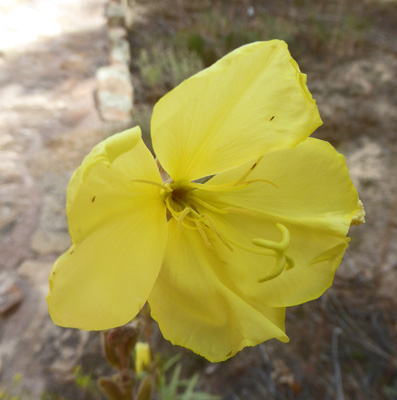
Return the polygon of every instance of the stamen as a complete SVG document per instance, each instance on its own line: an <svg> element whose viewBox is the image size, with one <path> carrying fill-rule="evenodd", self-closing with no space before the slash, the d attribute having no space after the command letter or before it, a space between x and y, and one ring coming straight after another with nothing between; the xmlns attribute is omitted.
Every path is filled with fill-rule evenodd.
<svg viewBox="0 0 397 400"><path fill-rule="evenodd" d="M281 239L279 242L260 238L255 238L251 240L251 246L234 240L219 231L210 214L213 213L223 215L231 213L250 215L256 215L256 212L236 207L218 207L200 198L194 190L194 188L211 191L227 191L236 190L256 182L265 182L277 187L273 182L261 179L242 182L249 174L249 173L241 177L237 184L213 185L203 185L193 182L180 186L176 184L167 185L161 185L155 182L136 180L136 182L140 182L149 183L161 187L161 196L167 207L167 212L178 222L179 230L185 228L198 231L205 245L210 249L214 249L209 237L207 229L211 230L216 236L230 251L234 251L234 246L247 252L257 254L263 256L270 256L275 258L275 264L272 270L264 277L258 280L258 282L265 282L273 279L279 276L284 270L288 270L294 267L294 261L285 254L290 244L290 234L288 229L282 224L276 224L277 229L281 232ZM201 213L202 208L207 209L209 213ZM250 170L251 171L256 167L255 163Z"/></svg>
<svg viewBox="0 0 397 400"><path fill-rule="evenodd" d="M173 191L166 193L164 200L165 204L166 204L167 210L176 221L178 221L178 225L180 229L184 228L191 229L195 229L197 228L185 222L187 220L194 225L195 223L195 219L200 216L198 213L184 202L180 200L176 202L172 201L172 196L169 194ZM184 208L179 211L177 211L175 207L177 205ZM188 216L189 214L193 214L194 218Z"/></svg>
<svg viewBox="0 0 397 400"><path fill-rule="evenodd" d="M223 209L231 213L246 215L251 216L255 216L259 214L256 211L245 209L240 208L236 207L226 207Z"/></svg>
<svg viewBox="0 0 397 400"><path fill-rule="evenodd" d="M174 215L174 211L176 211L172 208L174 207L171 207L170 202L170 197L168 196L166 196L164 200L166 204L167 208L172 215Z"/></svg>
<svg viewBox="0 0 397 400"><path fill-rule="evenodd" d="M250 184L258 182L262 182L267 183L273 186L278 189L280 187L273 182L269 180L261 179L254 179L256 180L245 181L241 183L244 184Z"/></svg>
<svg viewBox="0 0 397 400"><path fill-rule="evenodd" d="M279 187L273 182L269 180L261 179L253 179L255 180L243 181L238 180L238 183L231 183L215 185L208 185L191 182L188 184L194 189L198 189L211 192L225 192L238 190L243 189L252 183L261 182L267 183L273 186L278 189Z"/></svg>
<svg viewBox="0 0 397 400"><path fill-rule="evenodd" d="M179 215L182 211L179 212L175 210L173 206L171 205L170 200L170 196L166 196L165 199L165 201L167 208L174 218L178 219L179 217Z"/></svg>
<svg viewBox="0 0 397 400"><path fill-rule="evenodd" d="M166 185L151 181L138 179L133 179L135 180L130 180L131 182L138 183L144 183L154 185L161 188L162 189L168 192L172 192L172 189Z"/></svg>
<svg viewBox="0 0 397 400"><path fill-rule="evenodd" d="M234 184L235 185L237 185L246 179L257 166L260 162L262 160L263 156L260 156L257 161L240 177Z"/></svg>
<svg viewBox="0 0 397 400"><path fill-rule="evenodd" d="M182 228L188 229L191 230L196 230L197 228L196 226L192 226L187 224L186 221L186 220L190 220L188 221L191 222L195 225L195 222L196 220L187 216L182 223Z"/></svg>
<svg viewBox="0 0 397 400"><path fill-rule="evenodd" d="M229 183L225 184L213 185L200 184L193 182L189 182L189 186L190 186L195 189L198 189L206 191L215 192L224 192L238 190L248 186L248 185L243 184L235 186Z"/></svg>
<svg viewBox="0 0 397 400"><path fill-rule="evenodd" d="M178 203L186 208L190 209L189 210L189 214L190 212L195 218L200 219L201 215L193 208L187 203L185 201L179 200L178 199Z"/></svg>
<svg viewBox="0 0 397 400"><path fill-rule="evenodd" d="M247 215L253 216L257 215L257 212L250 210L240 208L236 207L229 207L229 206L221 208L213 206L200 198L194 195L191 197L191 201L196 202L211 211L221 214L233 213Z"/></svg>
<svg viewBox="0 0 397 400"><path fill-rule="evenodd" d="M217 236L228 249L233 252L234 251L233 249L223 236L219 232L216 228L212 220L209 216L208 214L201 214L203 215L201 216L205 218L209 225L209 227Z"/></svg>
<svg viewBox="0 0 397 400"><path fill-rule="evenodd" d="M200 234L204 242L208 248L213 249L213 247L208 238L202 226L201 225L200 221L196 219L195 222L195 223Z"/></svg>
<svg viewBox="0 0 397 400"><path fill-rule="evenodd" d="M179 216L178 221L178 225L180 229L181 231L182 229L182 225L185 218L190 212L190 210L187 206L181 213Z"/></svg>
<svg viewBox="0 0 397 400"><path fill-rule="evenodd" d="M196 196L195 195L192 199L192 201L196 202L211 211L222 214L226 214L229 212L224 210L226 209L222 209L211 205Z"/></svg>

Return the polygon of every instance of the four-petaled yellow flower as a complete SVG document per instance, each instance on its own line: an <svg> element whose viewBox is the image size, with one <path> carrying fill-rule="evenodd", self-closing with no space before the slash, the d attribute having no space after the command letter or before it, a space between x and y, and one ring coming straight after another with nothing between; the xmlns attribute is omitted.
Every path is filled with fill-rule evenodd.
<svg viewBox="0 0 397 400"><path fill-rule="evenodd" d="M103 330L122 325L134 318L147 300L164 336L173 343L189 348L212 361L225 360L246 346L253 346L273 337L287 343L284 324L286 307L318 298L332 283L334 274L348 245L347 232L351 224L363 222L364 213L343 158L327 142L307 137L322 123L315 102L306 86L306 78L290 55L284 42L275 40L248 44L232 52L213 65L185 81L161 99L154 108L151 127L153 146L161 168L144 144L138 127L112 136L96 146L71 178L67 195L67 213L73 246L57 260L50 277L49 309L53 321L58 325L89 330Z"/></svg>

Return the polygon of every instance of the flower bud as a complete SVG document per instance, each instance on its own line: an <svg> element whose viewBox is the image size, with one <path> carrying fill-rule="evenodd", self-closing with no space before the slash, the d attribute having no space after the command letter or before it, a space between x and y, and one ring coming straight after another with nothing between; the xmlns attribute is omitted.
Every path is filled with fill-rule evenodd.
<svg viewBox="0 0 397 400"><path fill-rule="evenodd" d="M148 343L141 342L137 342L136 346L135 347L135 368L136 374L138 374L149 365L151 357L150 352L150 347Z"/></svg>
<svg viewBox="0 0 397 400"><path fill-rule="evenodd" d="M147 375L143 380L139 388L137 396L137 400L151 400L152 396L153 384L153 378L149 375Z"/></svg>
<svg viewBox="0 0 397 400"><path fill-rule="evenodd" d="M98 386L99 386L101 390L109 400L125 400L125 398L121 388L119 386L114 380L110 378L103 377L98 379Z"/></svg>

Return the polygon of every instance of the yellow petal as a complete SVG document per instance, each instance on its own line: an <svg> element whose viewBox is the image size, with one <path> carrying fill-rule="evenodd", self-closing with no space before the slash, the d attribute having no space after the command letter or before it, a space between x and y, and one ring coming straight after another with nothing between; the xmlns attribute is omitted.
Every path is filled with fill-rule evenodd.
<svg viewBox="0 0 397 400"><path fill-rule="evenodd" d="M334 232L342 237L346 235L352 221L357 221L358 216L363 223L363 210L356 191L352 183L343 157L328 143L317 139L309 138L292 149L286 149L264 155L260 162L251 162L243 166L216 176L206 183L212 187L214 191L199 190L195 193L205 200L220 205L238 207L251 210L265 215L277 222L292 222L299 225ZM227 191L216 191L216 185L221 185L238 181L240 177L246 175L247 171L253 171L243 180L253 182L241 190Z"/></svg>
<svg viewBox="0 0 397 400"><path fill-rule="evenodd" d="M84 159L81 166L75 171L68 186L67 203L67 211L73 202L75 194L77 193L82 182L86 177L94 166L101 163L108 166L119 157L124 154L130 149L133 149L141 139L141 131L139 127L136 127L111 136L94 147L88 155Z"/></svg>
<svg viewBox="0 0 397 400"><path fill-rule="evenodd" d="M331 232L283 222L290 235L290 243L285 254L295 263L292 269L282 271L280 275L273 279L263 282L258 282L271 273L275 266L275 257L256 254L242 249L236 245L232 245L232 252L212 235L211 242L221 259L227 260L228 265L227 272L230 278L240 290L240 295L253 303L262 304L268 307L286 307L303 303L318 298L332 285L334 274L341 261L345 251L348 246L349 239ZM276 226L276 222L262 217L233 214L215 214L207 211L211 218L218 232L234 242L256 250L260 249L252 244L252 239L260 238L277 242L281 241L281 236Z"/></svg>
<svg viewBox="0 0 397 400"><path fill-rule="evenodd" d="M67 194L67 211L70 234L74 243L111 217L134 208L133 202L138 201L145 202L147 198L158 198L159 187L145 183L133 182L139 179L161 184L162 182L157 166L151 154L141 139L141 132L138 127L113 135L96 146L84 160L82 164L74 173L69 184Z"/></svg>
<svg viewBox="0 0 397 400"><path fill-rule="evenodd" d="M198 232L187 229L181 231L173 218L169 223L169 237L164 264L149 298L153 318L157 320L164 337L173 343L189 348L213 362L225 360L246 346L253 346L271 338L277 338L283 341L289 341L284 332L284 317L285 309L269 307L263 304L253 305L238 294L238 289L228 276L228 260L219 258L215 252L206 247Z"/></svg>
<svg viewBox="0 0 397 400"><path fill-rule="evenodd" d="M243 296L251 296L269 306L284 307L301 303L319 297L332 283L335 271L340 263L349 241L346 235L351 224L357 221L363 222L363 210L356 191L350 179L344 157L336 152L328 143L310 138L291 149L285 149L267 154L261 159L216 176L207 182L203 187L210 190L197 189L192 194L201 200L196 206L201 214L205 213L209 215L217 232L224 236L224 240L251 248L255 248L251 239L269 240L279 242L282 238L275 224L282 224L289 230L290 242L286 255L296 263L292 269L284 270L278 277L258 284L258 280L262 280L271 273L275 266L275 257L259 255L239 248L232 244L233 254L229 261L229 271L231 279L238 284ZM227 258L230 251L218 239L217 250L223 258ZM215 207L230 213L214 213ZM238 186L233 186L233 182L240 182ZM207 203L213 209L203 207Z"/></svg>
<svg viewBox="0 0 397 400"><path fill-rule="evenodd" d="M139 128L113 136L93 149L73 176L68 191L68 209L69 227L73 244L56 262L50 275L50 292L47 298L51 317L56 324L67 327L73 327L88 330L102 330L125 324L133 318L144 304L158 275L165 249L167 233L165 209L159 195L160 188L151 184L132 182L137 179L161 182L153 157L140 139Z"/></svg>
<svg viewBox="0 0 397 400"><path fill-rule="evenodd" d="M266 42L257 42L242 47L229 54L210 67L187 80L161 99L155 106L152 119L152 138L155 151L163 167L175 181L189 181L228 170L273 150L292 147L307 137L322 123L315 103L306 85L306 76L300 72L296 62L292 59L285 43L277 40Z"/></svg>

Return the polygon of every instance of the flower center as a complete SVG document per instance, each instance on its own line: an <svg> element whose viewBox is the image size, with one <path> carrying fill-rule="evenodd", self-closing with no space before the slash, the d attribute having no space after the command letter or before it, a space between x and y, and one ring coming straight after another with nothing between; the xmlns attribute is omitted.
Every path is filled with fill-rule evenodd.
<svg viewBox="0 0 397 400"><path fill-rule="evenodd" d="M257 238L251 238L252 246L233 240L227 233L219 231L211 216L215 214L241 214L254 216L258 214L253 211L236 207L217 207L205 201L195 193L197 189L219 192L239 190L253 183L266 183L278 188L273 182L261 179L246 180L261 160L259 158L237 181L221 185L207 185L199 182L173 182L165 172L162 174L163 184L142 180L132 180L138 182L154 185L160 187L160 196L166 206L168 220L174 218L181 230L186 229L197 230L208 248L214 249L211 239L211 231L231 252L236 247L248 252L276 258L274 268L263 278L257 280L263 282L271 280L277 277L285 270L289 270L294 266L294 262L286 253L290 243L290 233L286 226L277 222L276 226L281 234L280 242Z"/></svg>
<svg viewBox="0 0 397 400"><path fill-rule="evenodd" d="M260 282L268 281L277 277L285 270L291 269L294 265L293 261L286 253L290 243L290 236L289 231L283 224L276 224L277 229L281 232L281 238L280 242L273 241L260 238L254 238L250 241L254 246L248 246L232 239L225 233L219 231L208 212L220 214L236 214L255 215L256 213L249 210L241 209L233 207L225 207L221 208L213 206L202 199L195 194L196 189L210 190L208 186L204 189L204 185L191 182L183 184L167 183L161 191L160 194L167 207L167 216L169 221L173 217L178 223L180 229L190 229L197 230L207 247L214 249L213 245L210 239L210 231L232 252L235 246L245 251L266 256L270 256L275 258L275 266L265 277L258 280ZM224 185L222 190L234 190L235 185Z"/></svg>
<svg viewBox="0 0 397 400"><path fill-rule="evenodd" d="M164 189L160 190L160 195L167 208L167 216L168 220L174 218L178 223L180 228L186 227L197 228L195 220L200 220L200 215L193 203L189 193L195 188L190 187L189 184L177 184L172 182L164 184Z"/></svg>

